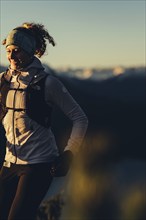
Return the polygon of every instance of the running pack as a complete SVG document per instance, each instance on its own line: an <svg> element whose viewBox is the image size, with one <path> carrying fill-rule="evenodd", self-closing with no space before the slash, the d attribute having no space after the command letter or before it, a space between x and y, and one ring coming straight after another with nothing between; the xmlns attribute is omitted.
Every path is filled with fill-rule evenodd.
<svg viewBox="0 0 146 220"><path fill-rule="evenodd" d="M39 124L47 128L50 127L51 121L51 119L52 107L47 104L45 100L45 82L46 78L48 75L47 74L43 76L40 80L36 81L37 75L34 76L29 84L26 89L16 88L10 88L11 80L9 81L6 80L5 76L7 73L8 72L4 72L1 78L0 95L0 122L4 118L9 108L10 109L14 111L25 111L28 116ZM15 90L16 94L18 90L19 91L22 91L26 93L26 104L25 108L16 108L15 105L12 107L11 108L6 106L7 95L10 90Z"/></svg>

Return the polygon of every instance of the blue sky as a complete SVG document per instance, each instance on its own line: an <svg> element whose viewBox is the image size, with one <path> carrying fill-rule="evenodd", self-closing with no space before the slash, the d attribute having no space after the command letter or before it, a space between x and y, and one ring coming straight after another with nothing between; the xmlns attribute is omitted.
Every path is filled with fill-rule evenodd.
<svg viewBox="0 0 146 220"><path fill-rule="evenodd" d="M26 21L32 21L44 24L57 43L56 47L49 46L46 54L41 60L54 68L59 67L109 67L122 65L123 66L134 66L145 65L145 0L118 0L110 1L112 0L100 1L65 1L61 0L57 1L31 1L27 0L23 1L6 1L1 1L0 22L1 22L0 29L0 36L1 40L6 37L7 33L12 29ZM3 64L7 64L7 59L6 61L4 46L1 46L0 61Z"/></svg>

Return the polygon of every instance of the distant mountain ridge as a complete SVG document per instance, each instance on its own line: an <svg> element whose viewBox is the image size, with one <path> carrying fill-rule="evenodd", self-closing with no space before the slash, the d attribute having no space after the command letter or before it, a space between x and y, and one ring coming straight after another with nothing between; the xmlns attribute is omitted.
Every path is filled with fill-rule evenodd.
<svg viewBox="0 0 146 220"><path fill-rule="evenodd" d="M0 65L0 73L6 70L7 67Z"/></svg>

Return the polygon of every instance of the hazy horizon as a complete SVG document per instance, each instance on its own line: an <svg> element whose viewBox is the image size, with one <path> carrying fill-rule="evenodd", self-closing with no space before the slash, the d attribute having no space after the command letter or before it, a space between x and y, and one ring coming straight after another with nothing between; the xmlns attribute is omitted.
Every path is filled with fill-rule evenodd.
<svg viewBox="0 0 146 220"><path fill-rule="evenodd" d="M0 31L1 41L6 37L9 31L27 21L41 23L45 25L49 32L54 38L57 44L56 47L48 46L46 54L42 57L41 61L54 68L67 67L71 67L76 68L80 67L91 68L97 67L102 68L107 68L115 66L134 67L141 66L145 66L145 0L137 1L132 0L128 1L70 1L6 1L0 1L1 7L1 26ZM5 47L1 45L1 50L0 63L7 66L8 62L5 56Z"/></svg>

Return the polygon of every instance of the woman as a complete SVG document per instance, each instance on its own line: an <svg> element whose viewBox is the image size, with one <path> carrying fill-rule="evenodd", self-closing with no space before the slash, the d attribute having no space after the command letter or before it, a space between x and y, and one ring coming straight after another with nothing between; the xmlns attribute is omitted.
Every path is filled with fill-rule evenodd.
<svg viewBox="0 0 146 220"><path fill-rule="evenodd" d="M0 78L1 106L2 111L1 114L2 122L5 129L7 139L5 161L0 173L0 220L35 219L37 210L51 183L53 175L66 175L71 160L78 150L84 137L88 123L87 118L82 110L63 85L57 78L52 76L45 72L43 67L39 59L46 51L47 41L55 47L55 42L43 25L34 23L23 23L22 26L16 28L11 31L3 42L6 48L7 59L10 63L8 70L4 73L2 73ZM56 104L73 123L71 134L63 153L59 155L54 136L50 127L50 122L52 109Z"/></svg>

